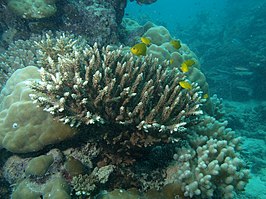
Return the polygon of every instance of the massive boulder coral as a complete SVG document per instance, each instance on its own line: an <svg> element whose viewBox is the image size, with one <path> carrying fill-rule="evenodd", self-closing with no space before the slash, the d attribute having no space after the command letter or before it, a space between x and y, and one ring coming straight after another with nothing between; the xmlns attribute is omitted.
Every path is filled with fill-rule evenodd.
<svg viewBox="0 0 266 199"><path fill-rule="evenodd" d="M19 69L10 77L0 95L0 147L16 153L21 153L37 151L43 148L47 145L58 142L75 135L75 130L63 124L53 120L52 116L38 108L32 102L29 97L29 94L33 91L27 86L27 82L34 79L36 80L40 78L40 76L37 68L33 66L29 66L22 69Z"/></svg>
<svg viewBox="0 0 266 199"><path fill-rule="evenodd" d="M56 6L55 4L56 0L48 0L50 1L44 0L9 0L8 3L8 8L10 9L16 14L21 17L28 19L37 19L49 17L55 14L57 10Z"/></svg>
<svg viewBox="0 0 266 199"><path fill-rule="evenodd" d="M56 199L60 198L65 199L71 198L70 195L70 187L68 184L61 171L63 168L62 163L63 165L64 158L63 154L57 149L53 149L46 154L35 157L30 157L24 158L14 155L8 158L3 167L3 172L6 179L9 183L14 185L12 194L10 198L19 199L31 199L43 197L44 198L52 198Z"/></svg>

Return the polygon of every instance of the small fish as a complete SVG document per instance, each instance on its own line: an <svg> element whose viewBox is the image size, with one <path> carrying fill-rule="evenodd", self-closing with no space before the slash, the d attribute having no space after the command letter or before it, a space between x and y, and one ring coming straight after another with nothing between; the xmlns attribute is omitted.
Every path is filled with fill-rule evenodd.
<svg viewBox="0 0 266 199"><path fill-rule="evenodd" d="M195 64L195 61L190 59L183 62L184 63L189 67Z"/></svg>
<svg viewBox="0 0 266 199"><path fill-rule="evenodd" d="M203 95L203 99L208 99L209 97L209 95L207 93Z"/></svg>
<svg viewBox="0 0 266 199"><path fill-rule="evenodd" d="M148 47L151 43L151 39L150 39L147 37L141 37L140 39L142 42L143 43L147 45Z"/></svg>
<svg viewBox="0 0 266 199"><path fill-rule="evenodd" d="M145 56L146 54L147 48L146 44L142 43L137 43L139 44L135 44L130 50L133 54L138 56L142 55Z"/></svg>
<svg viewBox="0 0 266 199"><path fill-rule="evenodd" d="M178 50L181 46L181 44L179 40L171 40L170 43L174 48Z"/></svg>
<svg viewBox="0 0 266 199"><path fill-rule="evenodd" d="M189 71L189 67L190 67L195 64L195 61L193 60L187 60L182 63L180 68L182 72L188 72Z"/></svg>
<svg viewBox="0 0 266 199"><path fill-rule="evenodd" d="M179 84L182 88L190 90L192 89L192 86L189 82L185 81L180 81Z"/></svg>
<svg viewBox="0 0 266 199"><path fill-rule="evenodd" d="M182 72L188 72L189 70L189 68L187 64L183 63L182 63L180 68Z"/></svg>

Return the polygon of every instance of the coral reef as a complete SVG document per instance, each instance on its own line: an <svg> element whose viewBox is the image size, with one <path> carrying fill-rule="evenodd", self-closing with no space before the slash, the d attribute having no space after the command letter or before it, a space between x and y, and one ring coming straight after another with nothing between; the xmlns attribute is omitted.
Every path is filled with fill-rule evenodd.
<svg viewBox="0 0 266 199"><path fill-rule="evenodd" d="M53 162L54 160L52 155L42 155L38 157L36 157L30 160L25 170L25 174L27 175L38 176L43 176L47 171L50 166Z"/></svg>
<svg viewBox="0 0 266 199"><path fill-rule="evenodd" d="M12 197L17 198L46 197L50 193L54 198L59 197L69 198L71 192L74 198L124 198L129 197L156 198L184 198L188 197L211 198L219 195L231 199L235 193L243 190L248 180L248 171L239 154L240 139L235 136L233 130L225 128L227 124L209 116L203 109L207 102L212 104L212 100L207 100L203 97L208 91L205 77L202 73L196 56L183 42L178 50L170 45L171 36L165 27L153 27L147 29L145 37L160 38L160 35L168 35L166 41L148 46L148 56L138 57L130 53L128 47L107 46L101 48L96 44L90 46L86 40L66 33L53 34L49 33L34 42L31 40L25 41L32 44L33 64L39 68L24 65L22 59L18 58L15 75L24 74L15 81L12 75L2 91L3 99L8 95L12 105L3 100L1 107L7 107L27 101L35 112L40 109L39 115L44 114L53 120L39 122L37 117L27 117L44 126L57 129L44 138L53 139L46 142L37 142L42 133L21 128L23 123L13 121L3 126L13 131L21 130L20 137L29 132L33 139L18 145L20 149L9 147L2 142L2 147L15 152L32 152L43 148L52 143L56 143L72 136L70 142L65 142L47 153L35 154L28 154L28 157L11 156L4 166L5 176L14 187ZM189 59L195 64L188 73L180 70L180 64ZM213 116L221 116L221 103L217 98L212 107ZM185 88L180 85L181 81L191 81L191 88ZM63 128L71 128L68 134ZM7 111L3 111L0 115L5 115ZM60 129L64 132L58 136ZM170 58L175 60L171 65ZM32 144L38 144L31 149ZM32 100L29 102L29 93ZM3 140L8 140L1 135ZM54 188L50 187L53 182Z"/></svg>
<svg viewBox="0 0 266 199"><path fill-rule="evenodd" d="M3 170L5 177L9 182L11 184L16 184L11 197L14 198L36 198L40 197L49 198L70 198L70 188L68 184L65 179L60 172L63 168L62 165L64 161L63 159L63 155L58 149L54 149L43 155L34 157L26 158L22 158L15 155L9 157L4 166Z"/></svg>
<svg viewBox="0 0 266 199"><path fill-rule="evenodd" d="M21 39L26 39L29 35L28 31L28 27L25 24L24 19L17 16L12 12L8 9L6 1L1 1L0 8L1 15L0 16L0 48L1 52L5 49L14 41L15 41L20 38Z"/></svg>
<svg viewBox="0 0 266 199"><path fill-rule="evenodd" d="M180 65L186 60L193 60L196 62L193 66L186 74L188 78L191 82L196 82L200 87L205 94L209 94L208 84L206 81L205 75L201 72L200 67L200 63L196 60L198 60L197 56L190 50L186 44L181 43L181 47L177 50L172 46L171 42L173 38L169 32L165 27L161 26L157 26L149 22L141 26L133 20L126 18L123 23L125 29L128 33L128 38L126 43L132 45L139 42L141 37L146 37L151 40L151 44L147 48L147 54L150 54L159 59L159 61L172 60L171 66L173 67L180 68ZM209 106L209 104L206 105Z"/></svg>
<svg viewBox="0 0 266 199"><path fill-rule="evenodd" d="M0 147L8 149L10 151L19 153L32 152L42 149L44 146L61 141L75 135L76 131L65 125L56 121L54 121L51 115L44 112L34 104L33 104L28 95L33 91L28 87L26 86L26 82L31 80L40 78L37 67L29 66L24 68L16 70L16 72L10 77L0 95L1 102L0 105Z"/></svg>
<svg viewBox="0 0 266 199"><path fill-rule="evenodd" d="M25 180L19 183L19 184L13 192L11 197L15 199L19 199L24 198L33 199L41 197L55 199L62 198L66 199L70 199L69 187L65 180L62 177L58 176L54 176L46 183L41 186L38 184L33 183L29 180Z"/></svg>
<svg viewBox="0 0 266 199"><path fill-rule="evenodd" d="M74 44L72 54L57 55L50 50L44 43L39 43L40 48L45 50L40 52L43 56L42 68L40 72L42 81L38 82L32 84L32 88L37 91L47 95L47 98L41 95L31 94L33 100L40 103L47 111L51 113L61 121L76 127L82 124L108 123L135 127L140 130L158 129L163 132L168 130L172 133L192 121L186 121L186 119L203 113L199 109L201 105L201 94L196 84L190 92L182 88L177 84L187 77L177 70L179 69L169 67L166 63L159 64L157 59L150 56L141 59L137 59L128 53L124 54L123 49L111 50L111 47L103 48L100 52L96 45L83 49L83 51L75 50L77 48ZM57 56L52 58L47 52ZM49 38L47 38L47 43L50 43ZM185 105L190 102L190 106Z"/></svg>
<svg viewBox="0 0 266 199"><path fill-rule="evenodd" d="M37 18L37 19L49 17L55 14L57 10L57 9L55 4L56 0L51 0L47 1L43 0L9 0L8 3L8 8L12 10L13 12L21 17L28 19L33 19Z"/></svg>
<svg viewBox="0 0 266 199"><path fill-rule="evenodd" d="M27 66L35 66L40 67L38 60L40 60L39 54L37 52L40 48L34 43L43 41L48 36L54 35L51 31L47 31L46 35L32 35L29 39L25 40L18 40L10 44L8 48L4 53L0 54L0 69L1 73L0 78L0 89L2 90L3 85L5 84L7 80L16 70L16 69L23 68ZM66 33L56 32L54 38L51 38L51 44L45 44L50 46L54 44L55 40L61 38L61 43L55 43L56 49L55 53L64 53L62 52L68 53L69 48L67 49L62 49L62 45L73 42L74 36L75 38L75 44L80 46L80 48L84 47L86 41L80 37L76 37L73 35L67 32Z"/></svg>
<svg viewBox="0 0 266 199"><path fill-rule="evenodd" d="M16 70L17 69L22 68L28 66L33 66L37 64L36 52L36 48L32 45L33 41L37 41L41 40L41 37L33 37L29 40L23 41L24 40L19 40L11 44L10 45L6 51L0 55L0 70L1 74L0 79L0 87L1 91L6 82Z"/></svg>
<svg viewBox="0 0 266 199"><path fill-rule="evenodd" d="M100 45L115 44L119 43L119 26L121 22L124 13L124 9L126 5L126 0L118 1L120 0L102 1L98 0L94 1L77 1L71 1L62 8L64 13L62 17L63 23L60 29L66 31L72 31L79 35L86 37L90 45L93 45L96 41Z"/></svg>
<svg viewBox="0 0 266 199"><path fill-rule="evenodd" d="M123 31L123 27L120 26L126 5L127 1L125 0L93 0L95 1L87 0L78 1L72 0L64 0L60 1L54 0L10 0L1 2L0 7L1 16L0 14L0 33L1 37L0 44L0 48L7 48L9 44L19 39L28 39L33 33L37 34L41 34L45 31L51 30L54 31L67 31L74 32L79 35L86 37L89 43L92 44L96 42L100 45L119 43L120 35Z"/></svg>
<svg viewBox="0 0 266 199"><path fill-rule="evenodd" d="M182 182L182 190L185 190L185 196L192 197L196 195L200 195L204 198L212 198L217 193L223 198L233 198L234 194L234 190L239 191L243 190L249 178L249 170L243 169L244 163L240 158L239 149L241 138L236 138L233 131L225 126L227 125L226 121L222 123L210 117L205 117L202 122L192 128L190 143L191 148L185 148L178 149L176 154L174 156L176 163L169 168L166 182ZM217 182L220 185L217 187Z"/></svg>

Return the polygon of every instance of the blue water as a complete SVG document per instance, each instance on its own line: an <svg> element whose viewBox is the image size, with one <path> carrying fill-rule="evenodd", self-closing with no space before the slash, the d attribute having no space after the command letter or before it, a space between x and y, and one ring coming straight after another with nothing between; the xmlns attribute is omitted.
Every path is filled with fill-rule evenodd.
<svg viewBox="0 0 266 199"><path fill-rule="evenodd" d="M145 5L138 6L135 2L129 3L126 9L126 13L129 17L137 20L138 22L143 23L148 20L149 20L157 24L162 24L166 25L168 29L172 32L179 25L187 25L193 22L197 16L202 13L208 13L209 17L218 19L221 19L226 5L226 1L222 0L205 1L199 0L158 0L155 4Z"/></svg>

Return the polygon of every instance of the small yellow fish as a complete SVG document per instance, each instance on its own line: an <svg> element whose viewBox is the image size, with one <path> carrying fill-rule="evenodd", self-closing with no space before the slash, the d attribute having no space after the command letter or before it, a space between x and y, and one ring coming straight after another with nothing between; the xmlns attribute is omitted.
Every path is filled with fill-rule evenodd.
<svg viewBox="0 0 266 199"><path fill-rule="evenodd" d="M183 63L182 63L180 68L182 72L188 72L189 70L189 68L187 64Z"/></svg>
<svg viewBox="0 0 266 199"><path fill-rule="evenodd" d="M139 44L135 44L130 50L133 54L138 56L142 55L145 56L146 54L147 49L146 44L142 43L137 43Z"/></svg>
<svg viewBox="0 0 266 199"><path fill-rule="evenodd" d="M207 93L203 95L204 100L205 99L209 99L207 98L209 97Z"/></svg>
<svg viewBox="0 0 266 199"><path fill-rule="evenodd" d="M174 48L178 50L181 46L181 44L179 40L171 40L170 43Z"/></svg>
<svg viewBox="0 0 266 199"><path fill-rule="evenodd" d="M190 90L192 89L192 86L189 82L185 81L180 81L179 84L182 88Z"/></svg>
<svg viewBox="0 0 266 199"><path fill-rule="evenodd" d="M190 67L195 64L195 61L193 60L187 60L182 63L180 68L182 72L188 72L189 71L189 67Z"/></svg>
<svg viewBox="0 0 266 199"><path fill-rule="evenodd" d="M191 60L187 60L182 63L184 63L189 67L195 64L195 61L190 59Z"/></svg>
<svg viewBox="0 0 266 199"><path fill-rule="evenodd" d="M150 39L147 37L141 37L140 40L145 44L148 46L151 44L151 39Z"/></svg>

